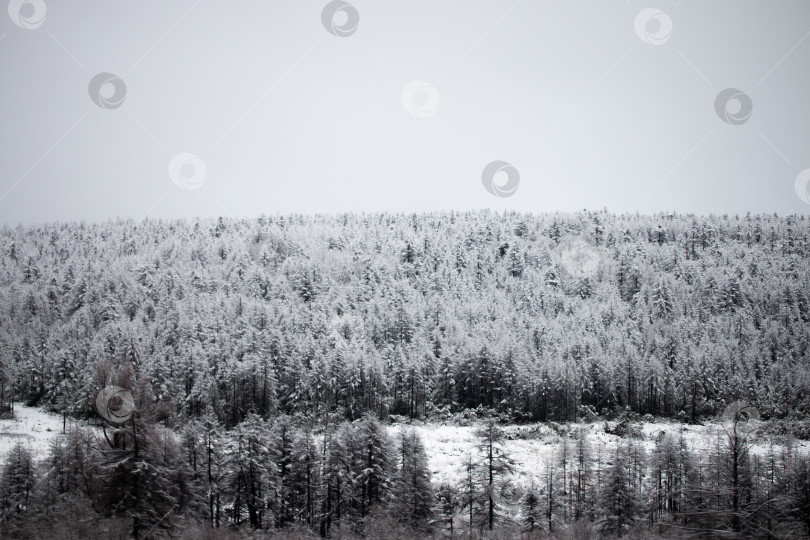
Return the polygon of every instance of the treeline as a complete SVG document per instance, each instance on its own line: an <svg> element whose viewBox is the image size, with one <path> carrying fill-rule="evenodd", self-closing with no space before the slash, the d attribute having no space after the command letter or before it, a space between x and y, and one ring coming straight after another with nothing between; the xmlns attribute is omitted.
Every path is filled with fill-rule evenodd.
<svg viewBox="0 0 810 540"><path fill-rule="evenodd" d="M660 433L650 451L633 436L633 413L626 411L616 427L627 430L626 436L607 446L593 441L583 429L570 429L553 447L541 467L530 475L518 474L502 430L494 420L484 421L476 431L477 441L458 464L458 482L433 485L423 444L416 432L401 425L393 439L383 424L369 414L352 423L340 420L300 425L285 415L268 422L252 414L232 430L223 430L209 413L173 432L154 424L154 416L138 414L118 428L106 427L102 435L77 427L55 440L45 461L36 465L22 443L13 448L0 471L0 534L4 537L35 538L131 537L136 538L241 538L245 537L424 538L458 537L529 538L687 538L810 538L810 458L789 439L755 453L751 449L752 435L737 423L730 423L699 447L689 448L681 432Z"/></svg>
<svg viewBox="0 0 810 540"><path fill-rule="evenodd" d="M805 216L618 216L603 212L541 215L479 212L405 215L278 216L253 220L163 221L53 224L0 230L0 409L16 399L79 417L94 416L94 395L125 365L149 383L163 421L201 417L209 404L217 420L230 429L253 412L261 417L339 414L351 421L364 415L447 418L466 409L483 408L513 420L566 421L621 413L627 406L636 413L696 419L717 414L728 402L745 398L767 418L792 418L797 426L810 415L808 356L810 305L809 233Z"/></svg>

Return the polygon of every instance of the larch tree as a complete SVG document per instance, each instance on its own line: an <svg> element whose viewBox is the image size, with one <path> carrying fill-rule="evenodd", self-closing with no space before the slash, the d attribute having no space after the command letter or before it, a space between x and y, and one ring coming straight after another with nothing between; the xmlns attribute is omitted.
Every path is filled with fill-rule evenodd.
<svg viewBox="0 0 810 540"><path fill-rule="evenodd" d="M402 521L414 531L429 532L434 512L434 503L435 495L430 479L431 475L429 470L427 456L421 440L414 430L407 431L401 430L399 438L399 451L396 461L397 470L392 483L392 488L396 496L392 499L391 510L396 519Z"/></svg>
<svg viewBox="0 0 810 540"><path fill-rule="evenodd" d="M480 469L483 480L482 484L486 490L486 525L489 530L493 529L498 512L497 503L494 496L495 490L500 488L497 484L514 471L514 462L505 450L503 443L505 439L503 431L493 420L489 420L476 430L476 435L478 439L478 445Z"/></svg>

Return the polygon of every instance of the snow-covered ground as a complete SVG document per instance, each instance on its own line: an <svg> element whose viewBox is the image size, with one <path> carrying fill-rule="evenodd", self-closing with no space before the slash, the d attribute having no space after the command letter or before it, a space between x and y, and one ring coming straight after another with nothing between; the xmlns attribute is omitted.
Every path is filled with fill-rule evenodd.
<svg viewBox="0 0 810 540"><path fill-rule="evenodd" d="M20 404L14 404L14 419L0 419L0 464L4 463L9 452L18 442L22 442L29 450L35 459L39 460L47 456L52 439L63 432L63 420L61 416L45 411L40 408L30 407Z"/></svg>
<svg viewBox="0 0 810 540"><path fill-rule="evenodd" d="M427 453L434 483L448 482L452 484L461 480L463 476L463 467L471 451L476 461L476 426L463 427L433 424L408 426L397 425L390 427L389 432L394 438L402 428L408 429L413 427L421 437ZM545 469L553 456L558 457L561 438L551 427L541 424L504 427L508 439L504 443L504 450L515 461L515 476L524 488L532 485L542 486ZM681 433L689 449L698 456L706 457L716 444L717 434L723 433L721 424L687 425L675 422L660 421L637 424L642 434L636 441L648 452L654 449L656 440L662 432L679 437ZM593 458L597 460L600 453L602 463L610 461L621 438L604 432L604 421L595 423L571 424L559 426L575 437L577 429L585 429ZM753 442L751 452L764 455L768 452L772 441L754 434L750 437ZM797 451L810 452L810 441L797 441ZM572 454L575 450L575 438L569 438L569 449ZM532 431L532 438L518 438L521 432Z"/></svg>

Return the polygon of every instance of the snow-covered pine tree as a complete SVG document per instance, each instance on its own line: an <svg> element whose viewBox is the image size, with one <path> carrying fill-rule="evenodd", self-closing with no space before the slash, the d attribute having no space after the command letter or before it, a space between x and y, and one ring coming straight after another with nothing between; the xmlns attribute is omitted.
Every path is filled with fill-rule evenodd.
<svg viewBox="0 0 810 540"><path fill-rule="evenodd" d="M226 451L228 458L227 467L227 475L223 483L231 502L231 520L236 525L240 525L246 518L251 527L258 529L265 527L265 511L268 501L273 495L272 487L276 482L277 472L270 458L269 438L269 425L257 415L251 413L232 432L229 447Z"/></svg>
<svg viewBox="0 0 810 540"><path fill-rule="evenodd" d="M541 527L542 513L541 500L539 495L533 484L523 497L523 519L529 533L532 534Z"/></svg>
<svg viewBox="0 0 810 540"><path fill-rule="evenodd" d="M112 439L113 445L101 454L97 468L99 486L94 489L93 496L96 506L105 513L132 518L131 534L135 538L139 538L157 530L171 529L178 516L190 513L199 507L192 489L191 472L173 435L164 428L155 426L152 420L152 413L142 408L142 415L136 412L129 421L120 428Z"/></svg>
<svg viewBox="0 0 810 540"><path fill-rule="evenodd" d="M502 481L505 477L514 471L514 462L505 450L503 443L505 439L503 430L492 420L487 420L476 432L478 443L480 473L483 479L482 483L486 490L486 513L485 524L489 530L493 529L496 519L499 515L500 511L493 495L496 489L499 489L498 483Z"/></svg>
<svg viewBox="0 0 810 540"><path fill-rule="evenodd" d="M294 446L297 438L297 431L293 424L291 417L282 414L276 417L272 423L268 449L272 469L276 472L274 482L270 485L273 491L271 509L274 515L274 526L279 529L285 528L295 520L295 509L293 501Z"/></svg>
<svg viewBox="0 0 810 540"><path fill-rule="evenodd" d="M0 476L0 521L7 519L9 514L23 512L28 510L31 494L35 484L35 467L29 451L23 443L17 443L11 449L7 457Z"/></svg>
<svg viewBox="0 0 810 540"><path fill-rule="evenodd" d="M574 446L573 477L571 484L574 500L573 518L576 520L593 518L594 487L593 474L594 463L590 445L585 429L579 429Z"/></svg>
<svg viewBox="0 0 810 540"><path fill-rule="evenodd" d="M312 525L316 517L316 497L321 488L320 467L320 455L310 427L308 426L298 431L293 442L291 457L290 496L290 506L298 521L307 525Z"/></svg>
<svg viewBox="0 0 810 540"><path fill-rule="evenodd" d="M630 451L629 447L618 444L613 462L607 469L599 501L599 524L602 531L608 534L622 535L635 523L639 516L639 502L627 467Z"/></svg>
<svg viewBox="0 0 810 540"><path fill-rule="evenodd" d="M358 507L360 518L366 516L373 506L387 502L390 495L391 479L391 465L390 461L392 446L385 428L375 416L367 413L358 423L355 429L356 445L354 445L354 467L355 503Z"/></svg>
<svg viewBox="0 0 810 540"><path fill-rule="evenodd" d="M396 465L397 469L392 482L392 488L395 495L391 501L391 512L394 517L405 524L412 530L427 533L430 528L434 512L433 508L435 496L431 483L427 457L421 440L414 430L404 430L400 432Z"/></svg>

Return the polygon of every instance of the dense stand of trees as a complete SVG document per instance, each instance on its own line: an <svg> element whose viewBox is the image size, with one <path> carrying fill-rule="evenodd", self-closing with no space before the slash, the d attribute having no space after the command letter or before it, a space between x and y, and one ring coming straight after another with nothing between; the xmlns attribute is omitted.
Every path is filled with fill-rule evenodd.
<svg viewBox="0 0 810 540"><path fill-rule="evenodd" d="M101 385L126 362L148 383L164 419L201 418L209 404L216 419L229 429L253 413L266 420L278 414L319 416L336 412L351 421L365 414L442 417L464 409L482 407L514 419L567 421L630 407L636 413L695 419L716 414L730 401L746 398L767 418L806 417L810 411L810 378L807 367L810 312L809 227L805 216L616 216L604 212L554 215L480 213L408 215L287 216L246 220L114 222L96 225L60 224L0 230L0 409L19 399L70 415L93 416L92 400Z"/></svg>
<svg viewBox="0 0 810 540"><path fill-rule="evenodd" d="M501 429L491 421L478 430L478 449L468 454L460 465L460 481L455 485L443 484L438 488L435 510L440 533L484 535L494 530L496 537L527 535L531 537L586 538L601 533L604 537L659 538L707 537L716 538L807 538L810 534L810 457L790 437L757 452L750 451L757 437L740 428L737 422L726 422L713 436L690 447L679 430L661 431L650 451L636 438L628 435L608 445L594 448L584 429L574 429L559 440L539 470L529 471L537 483L529 484L527 477L512 476L511 460L506 452ZM632 424L634 414L628 410L622 415ZM517 494L513 486L522 485Z"/></svg>
<svg viewBox="0 0 810 540"><path fill-rule="evenodd" d="M209 530L307 531L325 537L363 534L380 520L407 536L432 532L434 496L424 447L415 432L403 430L397 442L389 437L385 426L368 414L353 423L299 424L283 414L269 422L252 413L236 427L224 431L209 414L187 424L177 433L156 424L154 409L142 400L143 406L132 419L118 427L106 426L101 436L79 426L56 438L47 458L37 467L23 443L13 447L0 474L0 537L97 537L102 531L114 531L113 536L144 538L184 535L195 539Z"/></svg>

